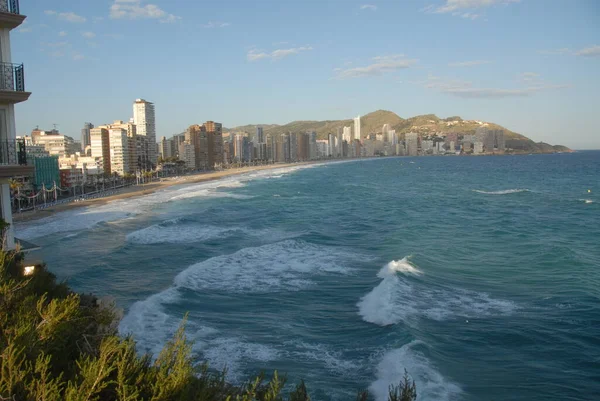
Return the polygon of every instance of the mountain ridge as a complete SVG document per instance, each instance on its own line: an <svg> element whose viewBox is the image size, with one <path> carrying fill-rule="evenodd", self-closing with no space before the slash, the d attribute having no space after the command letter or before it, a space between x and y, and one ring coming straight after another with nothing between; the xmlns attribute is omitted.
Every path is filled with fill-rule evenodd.
<svg viewBox="0 0 600 401"><path fill-rule="evenodd" d="M445 134L453 132L462 133L474 133L477 128L483 126L493 129L505 130L506 146L516 152L529 153L551 153L572 151L568 147L560 145L552 145L542 142L536 142L525 136L510 130L498 124L476 120L464 120L458 116L453 116L443 119L434 114L420 115L404 119L391 111L381 109L361 116L361 131L363 136L372 133L380 133L384 124L389 124L391 129L395 129L401 140L407 132L417 132L421 134ZM224 132L245 132L253 134L258 126L262 126L265 134L278 135L289 132L295 132L316 131L318 139L326 139L329 133L337 133L338 128L355 125L352 118L343 120L296 120L283 125L273 124L251 124L225 129Z"/></svg>

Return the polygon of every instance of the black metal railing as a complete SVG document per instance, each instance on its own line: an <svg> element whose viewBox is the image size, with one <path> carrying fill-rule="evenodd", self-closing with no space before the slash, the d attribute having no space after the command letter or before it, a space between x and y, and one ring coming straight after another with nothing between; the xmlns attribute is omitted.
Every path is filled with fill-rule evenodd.
<svg viewBox="0 0 600 401"><path fill-rule="evenodd" d="M19 0L0 0L0 12L5 12L15 14L20 14L19 4Z"/></svg>
<svg viewBox="0 0 600 401"><path fill-rule="evenodd" d="M13 140L0 140L0 165L27 165L26 145L24 139L17 139Z"/></svg>
<svg viewBox="0 0 600 401"><path fill-rule="evenodd" d="M24 74L24 68L23 64L0 63L0 90L16 91L23 92L25 91Z"/></svg>

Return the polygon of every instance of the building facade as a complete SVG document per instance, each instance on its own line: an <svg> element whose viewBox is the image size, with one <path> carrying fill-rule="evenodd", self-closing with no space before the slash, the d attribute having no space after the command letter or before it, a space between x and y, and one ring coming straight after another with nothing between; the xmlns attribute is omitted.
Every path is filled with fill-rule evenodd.
<svg viewBox="0 0 600 401"><path fill-rule="evenodd" d="M86 148L91 145L90 133L92 128L94 128L94 126L92 123L86 122L83 127L81 131L81 148L82 152L85 152Z"/></svg>
<svg viewBox="0 0 600 401"><path fill-rule="evenodd" d="M103 173L108 175L111 174L110 146L109 137L109 131L105 128L93 128L90 133L91 149L91 157L97 159L99 166L101 166Z"/></svg>
<svg viewBox="0 0 600 401"><path fill-rule="evenodd" d="M154 104L143 99L136 99L133 105L133 122L136 127L136 135L146 137L148 142L148 149L147 160L153 165L157 164L156 143L155 105Z"/></svg>

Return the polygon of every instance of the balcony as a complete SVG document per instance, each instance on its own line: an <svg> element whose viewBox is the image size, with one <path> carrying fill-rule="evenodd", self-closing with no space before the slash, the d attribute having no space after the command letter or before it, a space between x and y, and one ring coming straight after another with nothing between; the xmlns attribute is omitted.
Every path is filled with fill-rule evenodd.
<svg viewBox="0 0 600 401"><path fill-rule="evenodd" d="M15 176L28 175L33 172L33 166L27 166L27 159L25 143L23 139L17 139L15 140L4 140L0 141L0 179L10 178Z"/></svg>
<svg viewBox="0 0 600 401"><path fill-rule="evenodd" d="M31 93L25 91L24 74L24 68L23 64L4 63L0 62L0 103L17 103L25 101L28 99Z"/></svg>
<svg viewBox="0 0 600 401"><path fill-rule="evenodd" d="M19 0L0 0L0 27L3 28L13 29L21 25L26 17L20 14Z"/></svg>

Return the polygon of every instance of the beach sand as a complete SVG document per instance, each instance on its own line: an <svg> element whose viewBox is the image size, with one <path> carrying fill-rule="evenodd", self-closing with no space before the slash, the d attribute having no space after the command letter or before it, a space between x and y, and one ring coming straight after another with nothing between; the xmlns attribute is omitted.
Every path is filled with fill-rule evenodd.
<svg viewBox="0 0 600 401"><path fill-rule="evenodd" d="M278 164L259 166L253 166L227 170L202 173L186 176L166 178L162 181L124 188L117 194L105 197L77 202L66 203L46 208L46 209L13 214L13 221L18 222L24 222L44 218L56 213L78 208L105 204L112 201L147 195L171 186L190 184L221 179L226 177L238 175L256 171L276 169L307 164L312 164L316 162L304 162L306 163L282 164Z"/></svg>

